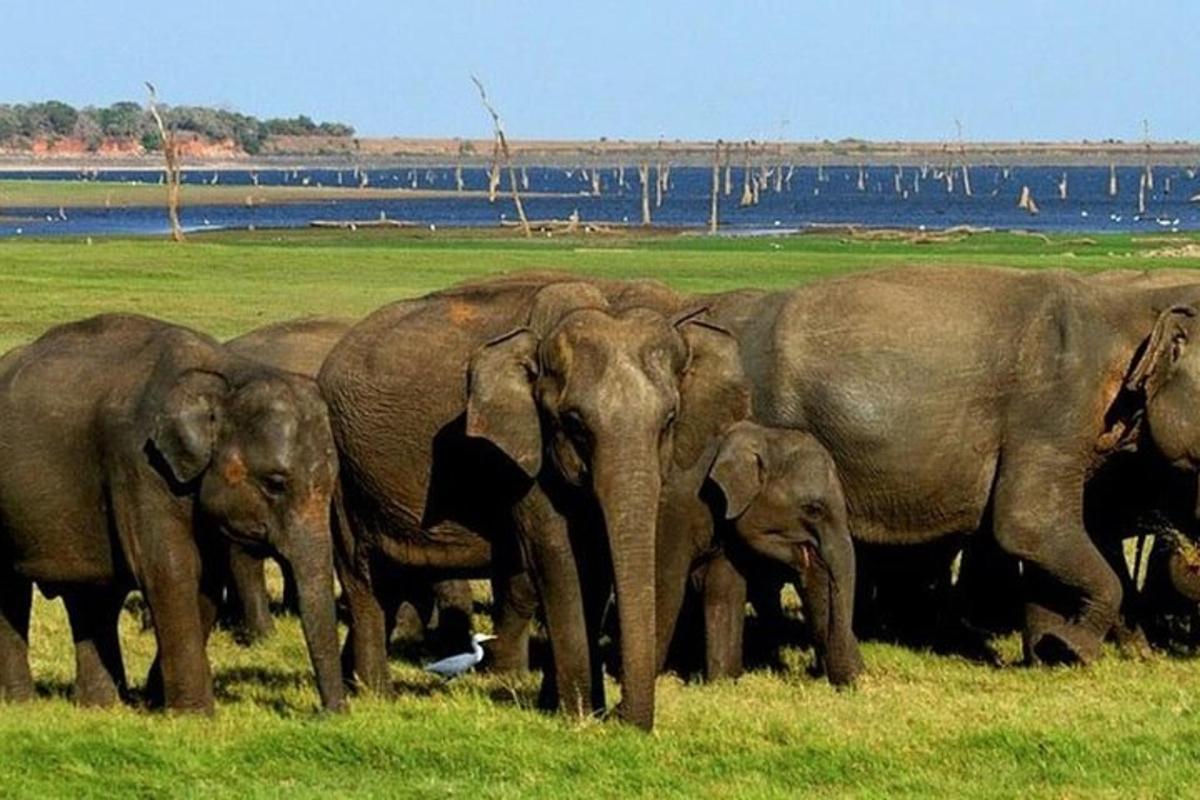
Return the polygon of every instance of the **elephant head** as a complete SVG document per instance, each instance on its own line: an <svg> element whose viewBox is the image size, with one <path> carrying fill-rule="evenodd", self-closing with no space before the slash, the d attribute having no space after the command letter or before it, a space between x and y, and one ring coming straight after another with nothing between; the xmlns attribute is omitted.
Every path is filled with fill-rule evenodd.
<svg viewBox="0 0 1200 800"><path fill-rule="evenodd" d="M1200 415L1196 412L1200 401L1200 326L1197 319L1197 308L1192 305L1174 305L1160 313L1150 335L1133 365L1126 382L1126 388L1143 396L1146 431L1156 450L1174 467L1200 473Z"/></svg>
<svg viewBox="0 0 1200 800"><path fill-rule="evenodd" d="M848 525L846 503L833 459L814 437L798 431L768 428L744 420L730 427L721 443L707 475L724 496L726 519L731 523L733 534L753 552L784 565L800 575L806 614L809 618L820 659L832 684L850 683L862 666L852 626L855 572L854 552Z"/></svg>
<svg viewBox="0 0 1200 800"><path fill-rule="evenodd" d="M272 552L290 565L297 579L302 624L323 705L332 710L345 706L338 654L333 584L330 506L337 466L335 450L326 407L313 380L260 367L239 366L228 370L191 369L175 377L158 403L150 442L178 487L194 487L199 514L226 537L251 551Z"/></svg>
<svg viewBox="0 0 1200 800"><path fill-rule="evenodd" d="M481 347L470 360L467 399L467 434L489 440L532 477L548 473L592 493L601 510L611 557L621 636L623 698L619 712L624 719L647 728L653 724L655 663L655 541L657 512L664 477L670 468L681 383L687 380L694 352L684 331L687 321L674 322L644 307L614 311L593 285L561 282L542 288L532 303L527 325Z"/></svg>

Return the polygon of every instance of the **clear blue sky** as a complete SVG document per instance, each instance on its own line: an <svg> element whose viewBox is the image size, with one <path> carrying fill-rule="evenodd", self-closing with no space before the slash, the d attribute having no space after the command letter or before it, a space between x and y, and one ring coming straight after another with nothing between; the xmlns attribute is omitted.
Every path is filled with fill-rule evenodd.
<svg viewBox="0 0 1200 800"><path fill-rule="evenodd" d="M487 136L490 126L467 75L474 70L485 80L513 138L778 138L952 139L958 117L967 139L1140 139L1145 117L1155 139L1200 139L1200 0L994 0L838 0L834 2L741 2L726 0L508 2L344 0L333 2L258 0L190 3L0 0L0 103L56 98L78 105L144 98L142 80L154 79L165 102L221 105L261 116L308 114L314 118L349 122L365 135Z"/></svg>

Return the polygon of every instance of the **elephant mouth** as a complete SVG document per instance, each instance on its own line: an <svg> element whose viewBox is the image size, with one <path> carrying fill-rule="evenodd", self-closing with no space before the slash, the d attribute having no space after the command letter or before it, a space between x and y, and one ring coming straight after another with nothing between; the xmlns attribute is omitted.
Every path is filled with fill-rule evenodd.
<svg viewBox="0 0 1200 800"><path fill-rule="evenodd" d="M268 543L266 530L248 532L236 530L225 525L220 525L219 529L223 538L239 547L251 556L260 558L275 555L274 548Z"/></svg>

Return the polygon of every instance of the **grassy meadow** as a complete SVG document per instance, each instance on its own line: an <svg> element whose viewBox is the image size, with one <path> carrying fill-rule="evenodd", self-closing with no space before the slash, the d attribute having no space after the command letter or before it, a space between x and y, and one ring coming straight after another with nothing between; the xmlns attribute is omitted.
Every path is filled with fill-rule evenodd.
<svg viewBox="0 0 1200 800"><path fill-rule="evenodd" d="M837 691L805 674L811 653L789 649L783 671L751 673L739 681L705 686L660 678L658 726L650 736L613 723L569 720L532 711L537 678L474 675L445 687L410 664L394 661L396 700L355 699L347 716L320 716L297 620L283 619L272 641L247 649L219 630L209 648L217 676L218 713L211 719L152 714L138 709L80 710L69 702L74 665L68 625L59 603L37 598L31 637L33 668L43 698L29 705L0 707L0 797L435 797L458 796L746 797L845 796L1061 797L1194 796L1200 792L1200 662L1158 655L1145 662L1125 659L1114 652L1092 669L997 669L875 642L863 645L868 671L854 690ZM1200 239L1126 236L1043 237L996 233L921 244L833 235L733 240L671 235L521 239L506 234L261 231L197 236L182 245L143 239L0 241L0 349L27 341L55 323L113 309L154 314L226 337L271 321L302 315L361 315L386 302L485 273L526 268L554 268L615 277L654 277L685 290L712 290L741 286L788 286L856 269L911 263L983 263L1081 269L1199 267L1200 258L1169 257L1171 250ZM130 681L140 687L153 653L153 640L126 614L122 637ZM999 644L1010 663L1019 660L1019 642L1010 637Z"/></svg>

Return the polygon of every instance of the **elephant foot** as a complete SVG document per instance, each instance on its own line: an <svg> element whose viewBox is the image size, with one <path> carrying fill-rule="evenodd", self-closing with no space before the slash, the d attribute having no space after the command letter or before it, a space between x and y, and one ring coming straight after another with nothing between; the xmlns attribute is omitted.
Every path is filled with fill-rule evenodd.
<svg viewBox="0 0 1200 800"><path fill-rule="evenodd" d="M33 680L23 680L5 681L0 688L0 702L7 703L25 703L33 700L36 695L36 691Z"/></svg>
<svg viewBox="0 0 1200 800"><path fill-rule="evenodd" d="M1136 625L1131 626L1119 625L1115 628L1115 635L1119 651L1123 657L1133 660L1146 661L1153 658L1153 651L1146 635L1140 626Z"/></svg>
<svg viewBox="0 0 1200 800"><path fill-rule="evenodd" d="M1102 650L1102 643L1099 637L1074 626L1063 626L1057 629L1043 632L1029 638L1026 648L1026 659L1028 663L1049 666L1057 666L1077 664L1090 665L1100 658Z"/></svg>
<svg viewBox="0 0 1200 800"><path fill-rule="evenodd" d="M273 636L275 632L274 621L269 618L265 623L247 623L236 626L233 632L233 639L239 646L250 647L265 641Z"/></svg>
<svg viewBox="0 0 1200 800"><path fill-rule="evenodd" d="M122 696L119 688L110 682L102 681L96 681L83 684L76 683L74 694L74 698L77 705L83 708L106 708L114 706L121 702Z"/></svg>

